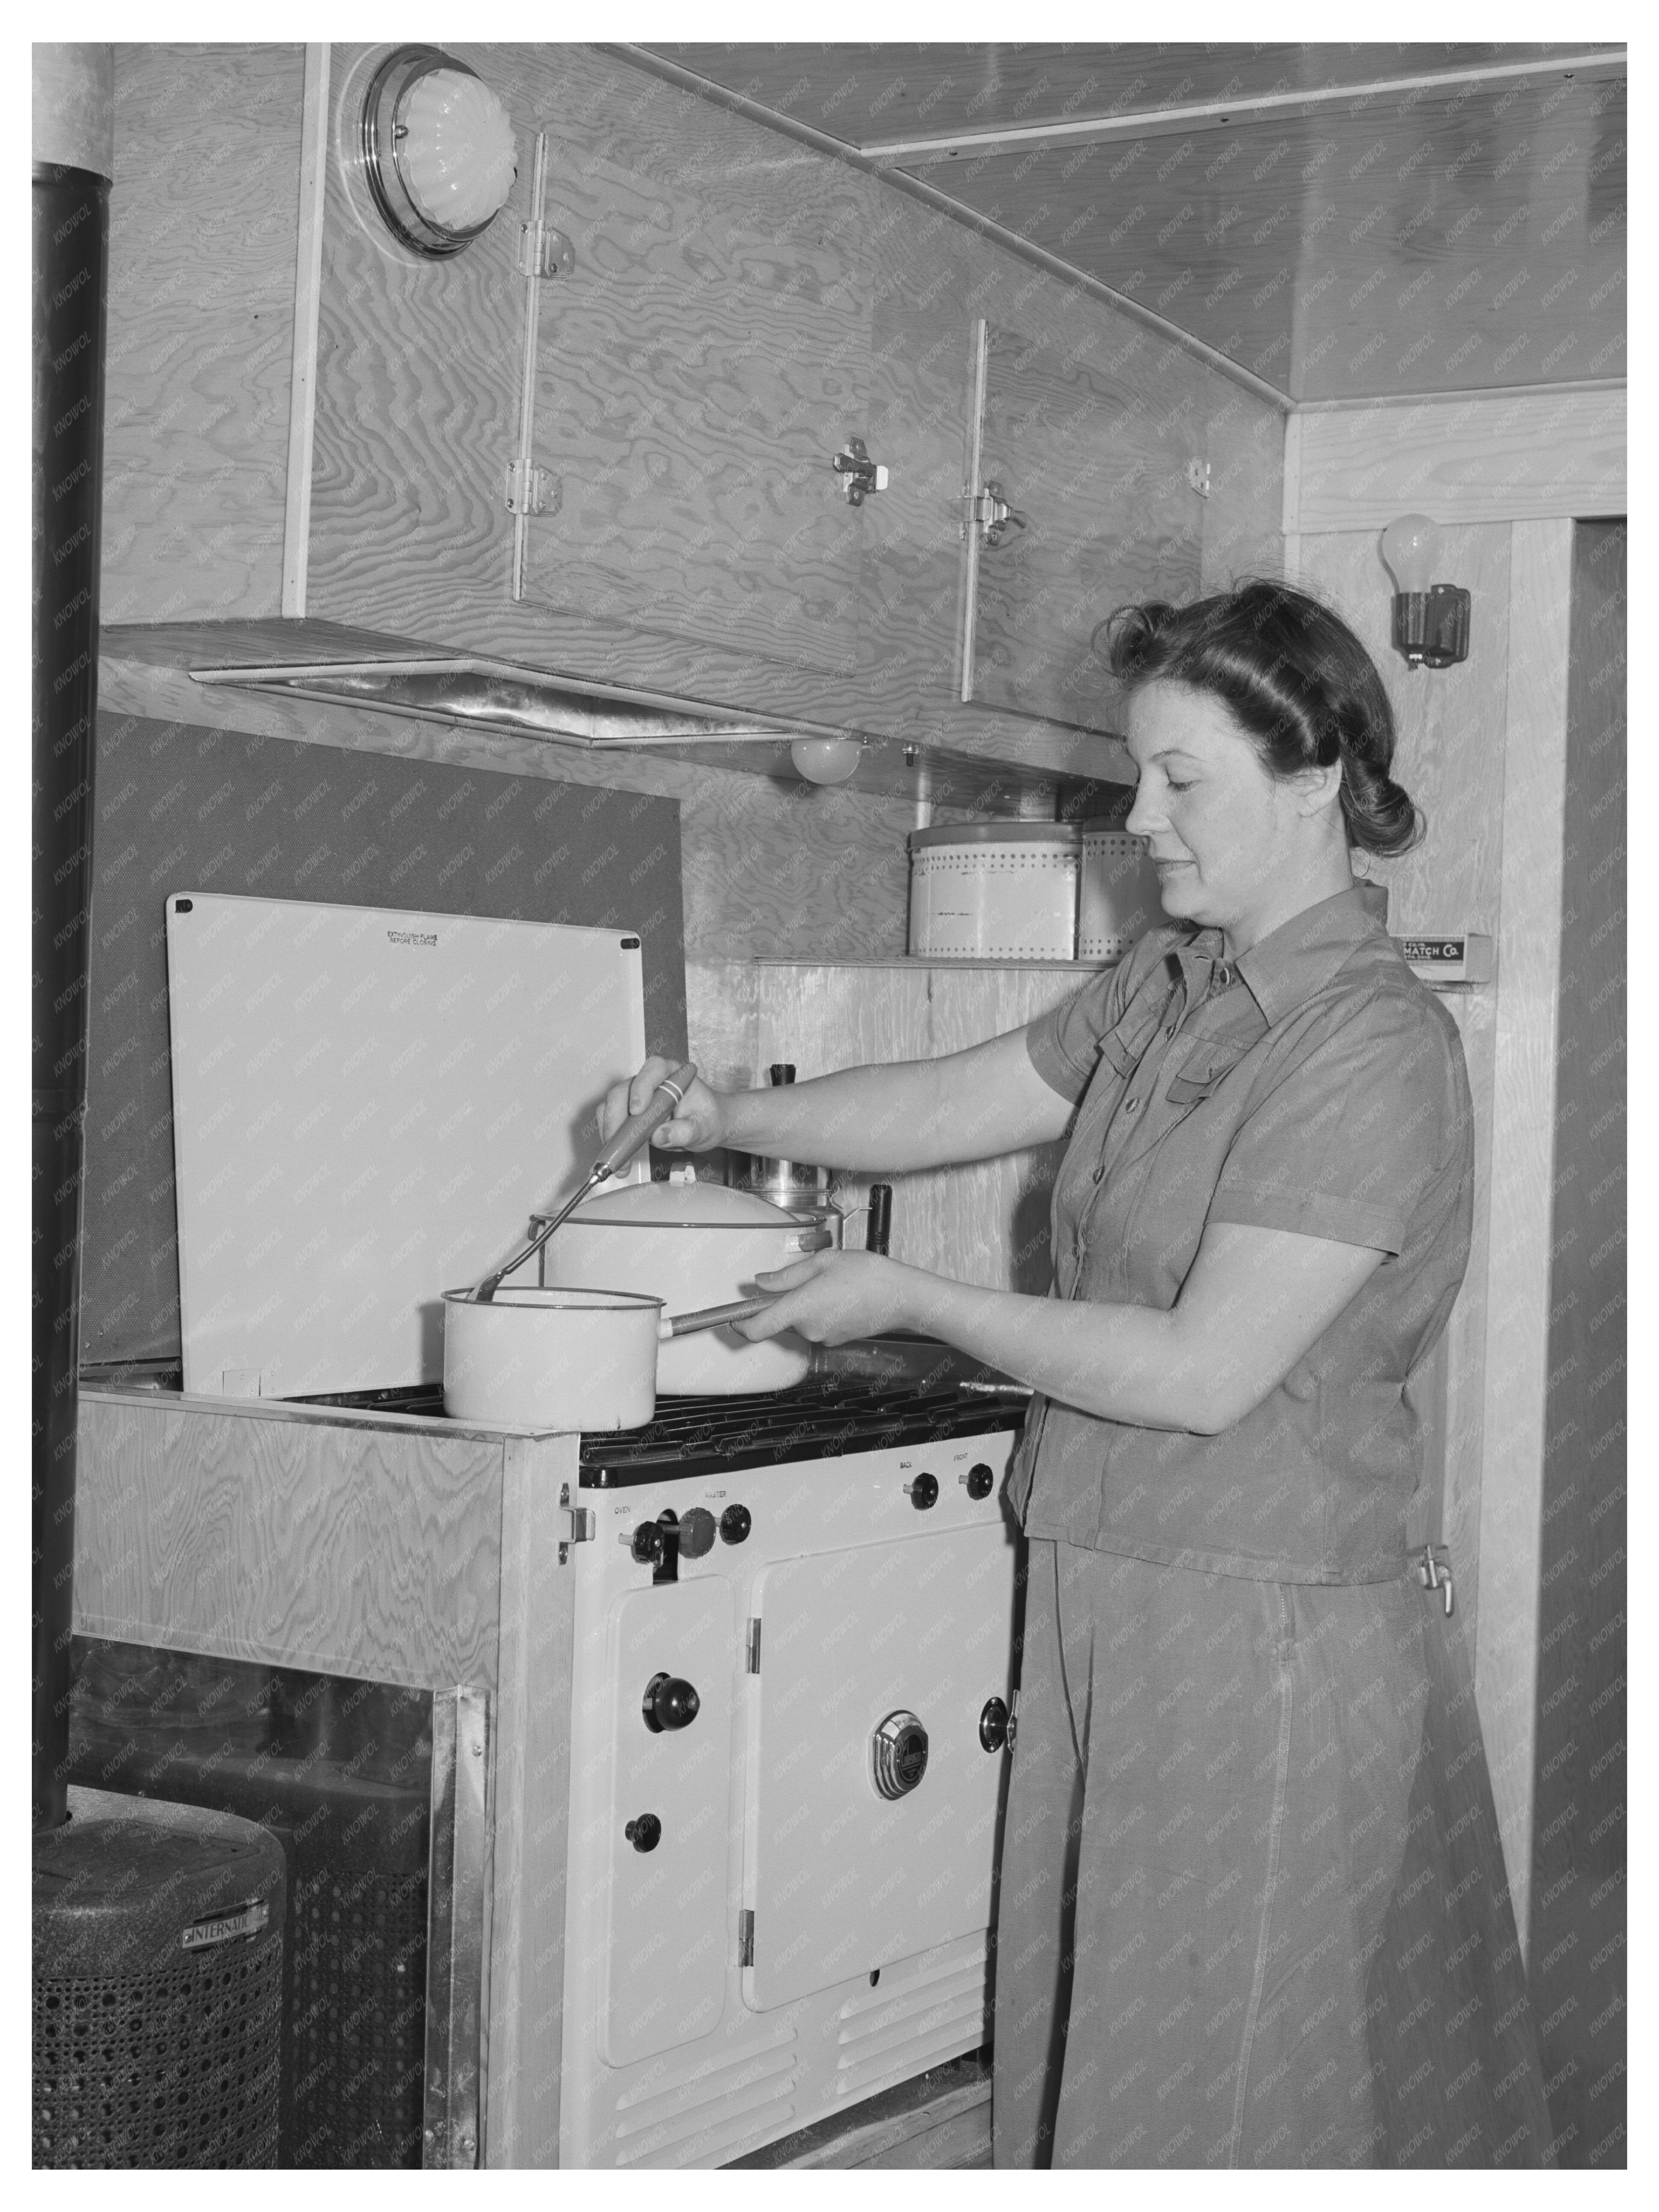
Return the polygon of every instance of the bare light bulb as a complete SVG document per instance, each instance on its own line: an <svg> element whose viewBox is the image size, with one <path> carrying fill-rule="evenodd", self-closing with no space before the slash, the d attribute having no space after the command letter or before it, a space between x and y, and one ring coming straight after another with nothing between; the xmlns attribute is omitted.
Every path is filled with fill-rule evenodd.
<svg viewBox="0 0 1659 2212"><path fill-rule="evenodd" d="M807 781L820 786L837 785L848 780L854 774L862 754L862 746L857 740L837 738L804 738L792 742L791 758L799 775Z"/></svg>
<svg viewBox="0 0 1659 2212"><path fill-rule="evenodd" d="M1427 593L1434 580L1434 570L1441 562L1442 532L1429 516L1413 513L1396 519L1382 533L1381 555L1401 593Z"/></svg>

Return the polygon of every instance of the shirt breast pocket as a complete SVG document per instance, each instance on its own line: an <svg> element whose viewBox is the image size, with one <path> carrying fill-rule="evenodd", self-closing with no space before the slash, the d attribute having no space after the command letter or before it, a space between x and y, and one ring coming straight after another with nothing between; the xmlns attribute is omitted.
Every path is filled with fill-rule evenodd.
<svg viewBox="0 0 1659 2212"><path fill-rule="evenodd" d="M1165 1093L1171 1105L1183 1111L1207 1099L1242 1059L1248 1046L1237 1041L1200 1042L1188 1055L1179 1072L1170 1079Z"/></svg>

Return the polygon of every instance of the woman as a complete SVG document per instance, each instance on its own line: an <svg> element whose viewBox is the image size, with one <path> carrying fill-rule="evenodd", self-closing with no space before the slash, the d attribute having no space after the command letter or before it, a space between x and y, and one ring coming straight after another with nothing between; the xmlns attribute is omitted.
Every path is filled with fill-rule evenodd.
<svg viewBox="0 0 1659 2212"><path fill-rule="evenodd" d="M1158 604L1119 611L1109 630L1139 785L1127 828L1147 842L1168 920L1049 1017L947 1060L848 1071L784 1089L720 1097L697 1084L658 1142L695 1150L721 1144L828 1164L902 1171L1071 1138L1054 1193L1051 1298L972 1288L869 1254L823 1254L762 1279L778 1302L744 1331L833 1342L900 1328L937 1336L1035 1387L1007 1495L1030 1542L1016 1747L1003 1842L997 1939L994 2116L998 2165L1381 2163L1402 2108L1379 2056L1377 1972L1407 1850L1434 1822L1413 1817L1428 1703L1420 1593L1407 1566L1405 1513L1420 1476L1419 1428L1407 1386L1444 1328L1469 1252L1473 1151L1470 1099L1456 1029L1383 930L1384 894L1353 878L1352 852L1399 854L1419 834L1414 807L1390 775L1395 734L1385 692L1363 646L1329 611L1285 586L1255 582L1180 611ZM607 1100L606 1127L650 1092L656 1062Z"/></svg>

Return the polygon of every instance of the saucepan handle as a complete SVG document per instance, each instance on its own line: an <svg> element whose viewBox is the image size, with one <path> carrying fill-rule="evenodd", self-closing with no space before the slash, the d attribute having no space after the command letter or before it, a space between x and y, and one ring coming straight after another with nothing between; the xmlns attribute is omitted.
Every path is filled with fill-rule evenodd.
<svg viewBox="0 0 1659 2212"><path fill-rule="evenodd" d="M663 1340L744 1321L766 1310L774 1302L771 1297L763 1296L672 1316L664 1316L659 1324L659 1339Z"/></svg>

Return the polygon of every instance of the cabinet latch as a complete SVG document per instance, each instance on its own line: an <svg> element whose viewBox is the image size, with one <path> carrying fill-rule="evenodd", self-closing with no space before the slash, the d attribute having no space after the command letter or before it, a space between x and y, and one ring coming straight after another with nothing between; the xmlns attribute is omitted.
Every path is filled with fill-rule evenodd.
<svg viewBox="0 0 1659 2212"><path fill-rule="evenodd" d="M831 466L841 480L841 488L849 504L857 507L866 495L886 489L890 478L887 466L871 460L863 439L855 437L849 439L847 448L832 455Z"/></svg>
<svg viewBox="0 0 1659 2212"><path fill-rule="evenodd" d="M1189 487L1202 498L1208 499L1211 495L1211 466L1207 459L1194 457L1188 460L1186 467L1186 480Z"/></svg>
<svg viewBox="0 0 1659 2212"><path fill-rule="evenodd" d="M1443 1591L1444 1616L1450 1618L1454 1609L1453 1575L1444 1547L1425 1543L1420 1558L1416 1564L1418 1577L1425 1589Z"/></svg>
<svg viewBox="0 0 1659 2212"><path fill-rule="evenodd" d="M755 1916L752 1910L740 1910L738 1916L738 1963L741 1967L752 1968L754 1964L754 1926Z"/></svg>
<svg viewBox="0 0 1659 2212"><path fill-rule="evenodd" d="M596 1534L597 1516L594 1509L570 1505L568 1484L560 1486L560 1539L558 1546L559 1565L567 1564L570 1549L575 1544L592 1541Z"/></svg>
<svg viewBox="0 0 1659 2212"><path fill-rule="evenodd" d="M968 526L978 531L982 543L987 547L998 546L1009 528L1024 529L1025 520L1015 513L1003 494L1003 487L994 479L977 492L963 495Z"/></svg>

